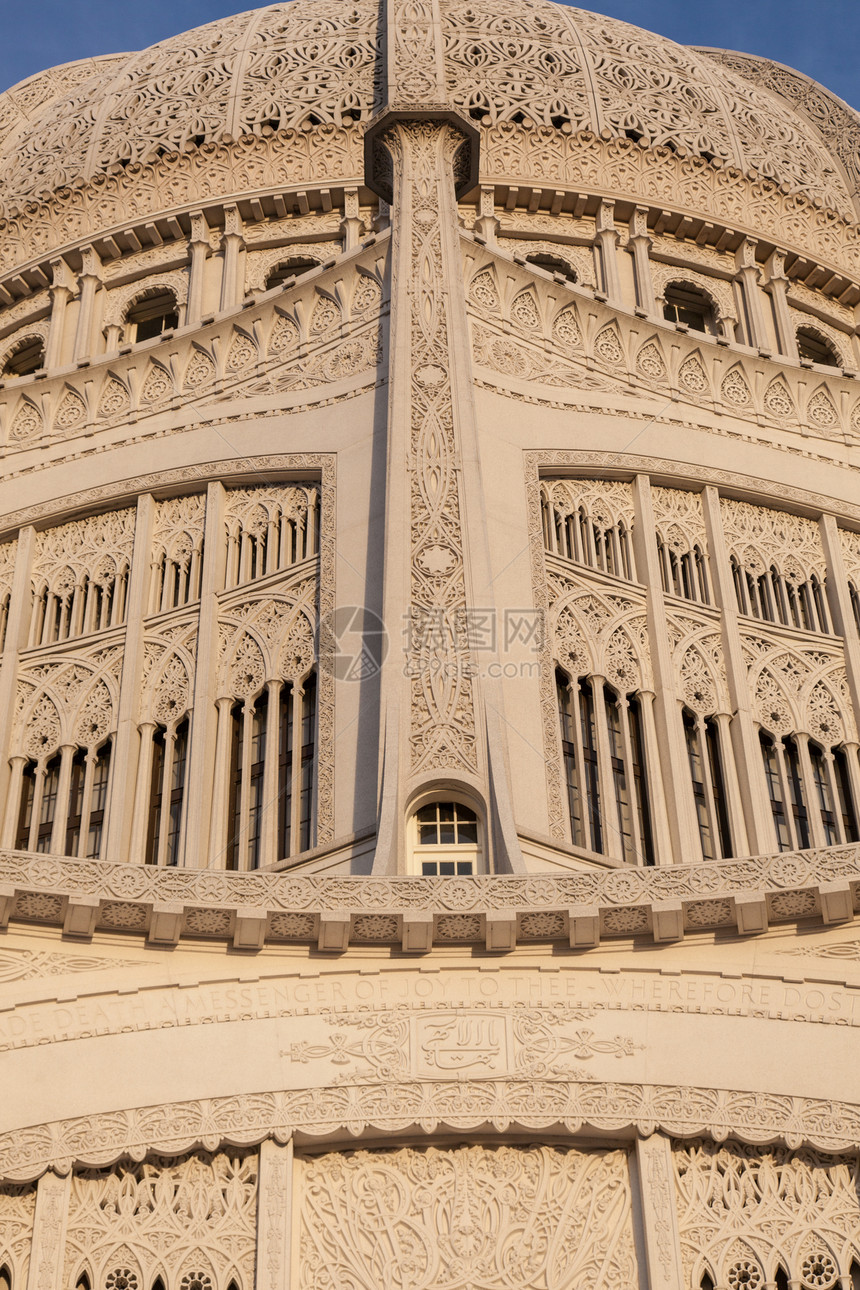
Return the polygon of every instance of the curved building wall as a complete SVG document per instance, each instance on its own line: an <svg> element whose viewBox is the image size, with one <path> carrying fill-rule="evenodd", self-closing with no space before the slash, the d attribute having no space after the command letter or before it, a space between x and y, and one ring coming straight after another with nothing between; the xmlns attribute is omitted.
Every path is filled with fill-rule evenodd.
<svg viewBox="0 0 860 1290"><path fill-rule="evenodd" d="M0 248L0 1052L0 1287L4 1290L324 1290L340 1286L515 1290L778 1290L860 1286L856 1040L860 978L860 512L855 481L860 430L855 114L785 68L774 82L747 56L688 49L591 13L540 3L373 5L294 0L216 23L143 52L56 68L0 96L4 218Z"/></svg>

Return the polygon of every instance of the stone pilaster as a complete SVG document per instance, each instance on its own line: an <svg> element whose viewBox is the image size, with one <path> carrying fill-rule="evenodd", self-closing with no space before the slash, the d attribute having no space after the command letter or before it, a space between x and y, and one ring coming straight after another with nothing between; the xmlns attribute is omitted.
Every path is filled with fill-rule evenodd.
<svg viewBox="0 0 860 1290"><path fill-rule="evenodd" d="M292 1184L293 1166L293 1147L292 1140L283 1146L271 1140L266 1140L260 1146L257 1216L257 1245L255 1290L289 1290L291 1282Z"/></svg>
<svg viewBox="0 0 860 1290"><path fill-rule="evenodd" d="M684 1290L673 1176L671 1145L668 1139L659 1132L636 1142L636 1158L647 1264L647 1283L651 1290Z"/></svg>
<svg viewBox="0 0 860 1290"><path fill-rule="evenodd" d="M39 1179L34 1220L32 1249L26 1290L64 1290L64 1249L71 1179L71 1175L60 1177L49 1171Z"/></svg>

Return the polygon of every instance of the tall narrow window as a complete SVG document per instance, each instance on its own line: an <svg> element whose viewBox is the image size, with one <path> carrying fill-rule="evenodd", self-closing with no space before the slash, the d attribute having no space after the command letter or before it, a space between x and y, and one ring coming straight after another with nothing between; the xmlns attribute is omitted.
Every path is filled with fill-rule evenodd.
<svg viewBox="0 0 860 1290"><path fill-rule="evenodd" d="M231 820L228 835L228 850L227 867L231 869L255 869L261 864L262 838L268 696L265 691L251 702L234 705L232 712L231 799Z"/></svg>
<svg viewBox="0 0 860 1290"><path fill-rule="evenodd" d="M424 876L450 877L474 875L478 870L480 854L480 839L479 822L474 811L462 803L454 801L437 801L424 806L417 811L414 822L417 833L415 854L420 873Z"/></svg>
<svg viewBox="0 0 860 1290"><path fill-rule="evenodd" d="M785 765L788 784L788 795L794 821L797 845L801 850L810 846L809 831L809 824L797 745L794 738L785 738L783 742Z"/></svg>
<svg viewBox="0 0 860 1290"><path fill-rule="evenodd" d="M268 694L264 691L255 702L250 732L249 796L248 811L247 867L253 869L258 868L261 862L262 830L264 803L264 780L268 707Z"/></svg>
<svg viewBox="0 0 860 1290"><path fill-rule="evenodd" d="M620 695L603 682L597 690L587 677L570 683L560 669L556 676L563 763L567 790L572 843L631 863L652 864L654 859L640 700L636 695Z"/></svg>
<svg viewBox="0 0 860 1290"><path fill-rule="evenodd" d="M158 337L165 332L178 326L178 313L176 297L170 289L161 289L141 298L130 307L126 317L127 339L132 342L139 342Z"/></svg>
<svg viewBox="0 0 860 1290"><path fill-rule="evenodd" d="M729 856L732 852L724 789L719 729L713 718L697 719L690 710L684 709L683 719L693 791L694 802L703 856L707 860Z"/></svg>
<svg viewBox="0 0 860 1290"><path fill-rule="evenodd" d="M42 765L30 762L23 769L16 841L19 848L45 853L51 852L55 828L59 831L58 849L77 858L99 858L102 853L107 804L112 742L108 740L97 749L66 748ZM68 758L65 792L61 795L63 758Z"/></svg>
<svg viewBox="0 0 860 1290"><path fill-rule="evenodd" d="M43 853L50 852L53 827L56 814L61 762L60 756L56 755L45 766L35 842L31 849Z"/></svg>
<svg viewBox="0 0 860 1290"><path fill-rule="evenodd" d="M762 732L760 739L766 780L776 834L778 850L782 851L791 850L792 842L786 811L786 806L778 755L774 739Z"/></svg>
<svg viewBox="0 0 860 1290"><path fill-rule="evenodd" d="M278 837L278 858L284 858L291 855L293 790L293 737L294 703L293 686L285 685L281 691L279 707L279 720L278 805L279 820Z"/></svg>
<svg viewBox="0 0 860 1290"><path fill-rule="evenodd" d="M841 816L843 827L843 842L855 842L859 840L857 818L851 785L846 753L844 749L838 748L833 750L833 762L839 811Z"/></svg>
<svg viewBox="0 0 860 1290"><path fill-rule="evenodd" d="M578 771L582 756L581 748L578 752L579 735L576 726L578 717L567 680L562 672L557 671L556 680L561 729L562 753L572 839L574 845L588 847L583 807L583 798Z"/></svg>
<svg viewBox="0 0 860 1290"><path fill-rule="evenodd" d="M833 793L824 750L810 742L809 747L810 762L812 770L814 795L813 800L819 812L826 845L836 845L840 840Z"/></svg>
<svg viewBox="0 0 860 1290"><path fill-rule="evenodd" d="M153 734L152 768L146 853L146 863L172 866L177 864L181 837L188 744L189 721L185 718L172 730L160 725Z"/></svg>
<svg viewBox="0 0 860 1290"><path fill-rule="evenodd" d="M299 788L300 796L299 827L299 851L305 851L311 846L314 781L316 707L316 693L315 678L312 674L305 683L302 707L302 721Z"/></svg>

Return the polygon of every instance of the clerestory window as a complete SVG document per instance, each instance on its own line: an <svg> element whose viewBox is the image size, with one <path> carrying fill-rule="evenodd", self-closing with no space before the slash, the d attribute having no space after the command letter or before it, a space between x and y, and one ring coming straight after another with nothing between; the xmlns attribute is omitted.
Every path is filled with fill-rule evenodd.
<svg viewBox="0 0 860 1290"><path fill-rule="evenodd" d="M152 339L178 326L178 311L176 297L172 291L165 289L138 299L128 311L126 316L127 338L134 343Z"/></svg>
<svg viewBox="0 0 860 1290"><path fill-rule="evenodd" d="M663 316L667 321L684 324L693 330L710 334L716 333L716 314L711 297L702 289L687 283L670 283L664 293Z"/></svg>

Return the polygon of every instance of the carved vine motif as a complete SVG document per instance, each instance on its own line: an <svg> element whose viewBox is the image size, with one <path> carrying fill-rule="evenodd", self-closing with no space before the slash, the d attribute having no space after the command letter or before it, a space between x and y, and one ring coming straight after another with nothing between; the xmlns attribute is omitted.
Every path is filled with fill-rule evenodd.
<svg viewBox="0 0 860 1290"><path fill-rule="evenodd" d="M549 602L553 633L555 658L571 677L602 675L622 693L651 688L652 680L644 598L609 595L577 579L565 576L553 567L549 580Z"/></svg>
<svg viewBox="0 0 860 1290"><path fill-rule="evenodd" d="M32 1244L36 1197L36 1186L5 1184L0 1187L0 1267L5 1266L11 1275L12 1286L26 1284Z"/></svg>
<svg viewBox="0 0 860 1290"><path fill-rule="evenodd" d="M666 545L679 556L691 551L697 546L704 552L707 548L707 542L701 496L690 491L652 486L651 497L656 530Z"/></svg>
<svg viewBox="0 0 860 1290"><path fill-rule="evenodd" d="M65 975L67 973L94 972L129 967L142 967L141 961L23 949L0 949L0 984Z"/></svg>
<svg viewBox="0 0 860 1290"><path fill-rule="evenodd" d="M814 574L823 582L826 575L826 564L817 525L812 521L796 515L722 497L720 507L727 548L743 566L756 574L764 573L774 564L787 580L802 582Z"/></svg>
<svg viewBox="0 0 860 1290"><path fill-rule="evenodd" d="M342 1069L335 1083L399 1081L416 1075L426 1078L494 1073L523 1078L588 1078L586 1067L571 1066L571 1061L587 1062L598 1056L631 1057L640 1046L627 1036L598 1037L592 1029L577 1024L594 1015L595 1007L547 1008L516 1007L512 1010L432 1011L415 1015L404 1009L385 1013L334 1013L326 1017L333 1029L324 1043L296 1042L282 1054L298 1065L327 1061Z"/></svg>
<svg viewBox="0 0 860 1290"><path fill-rule="evenodd" d="M782 1149L701 1143L675 1144L673 1153L681 1246L687 1284L698 1285L706 1271L716 1284L733 1285L732 1269L748 1260L752 1283L772 1282L780 1265L790 1279L807 1286L835 1285L838 1273L848 1276L852 1259L860 1257L860 1209L857 1159L836 1159L808 1150L792 1153ZM809 1278L815 1261L824 1269L832 1266L832 1277L822 1281Z"/></svg>
<svg viewBox="0 0 860 1290"><path fill-rule="evenodd" d="M329 1154L302 1162L299 1232L300 1290L335 1290L348 1277L364 1285L380 1284L387 1274L407 1278L413 1290L463 1290L474 1285L493 1290L520 1290L537 1285L611 1284L621 1290L631 1290L639 1282L631 1221L631 1195L625 1151L581 1152L565 1148L469 1146Z"/></svg>
<svg viewBox="0 0 860 1290"><path fill-rule="evenodd" d="M693 712L703 716L731 712L725 668L723 641L715 620L694 613L667 612L667 630L675 668L679 695Z"/></svg>
<svg viewBox="0 0 860 1290"><path fill-rule="evenodd" d="M185 1287L194 1279L213 1290L225 1290L233 1276L243 1286L252 1286L255 1257L257 1155L234 1152L213 1154L199 1152L177 1162L157 1158L141 1164L124 1164L78 1172L72 1179L64 1263L66 1284L75 1285L84 1272L92 1286L109 1286L119 1271L145 1287L161 1276L165 1284Z"/></svg>
<svg viewBox="0 0 860 1290"><path fill-rule="evenodd" d="M34 662L19 671L13 740L14 751L36 760L50 756L63 744L95 748L114 728L124 647L116 645L106 648L96 648L56 662Z"/></svg>
<svg viewBox="0 0 860 1290"><path fill-rule="evenodd" d="M130 565L134 539L135 509L128 508L73 521L44 531L37 535L33 563L33 590L36 595L46 586L53 594L60 594L67 583L73 587L85 574L97 581L101 572L112 578Z"/></svg>
<svg viewBox="0 0 860 1290"><path fill-rule="evenodd" d="M395 265L404 259L399 240L404 221L409 229L408 282L411 381L410 468L411 548L411 616L408 665L411 680L412 706L410 743L412 771L478 768L472 670L465 620L466 598L458 471L459 454L452 407L450 325L444 282L445 239L452 240L455 209L451 173L452 157L462 141L459 131L427 124L401 125L387 137L397 162L400 208Z"/></svg>
<svg viewBox="0 0 860 1290"><path fill-rule="evenodd" d="M306 678L316 660L315 630L316 626L318 590L316 578L306 578L278 584L270 595L243 599L240 603L228 605L223 609L220 627L218 694L248 698L259 693L268 679L284 679L299 684Z"/></svg>
<svg viewBox="0 0 860 1290"><path fill-rule="evenodd" d="M842 648L807 650L787 648L784 642L765 635L742 631L742 649L748 668L748 682L753 701L754 718L767 730L778 736L802 730L827 746L833 746L845 739L856 739L856 729Z"/></svg>

